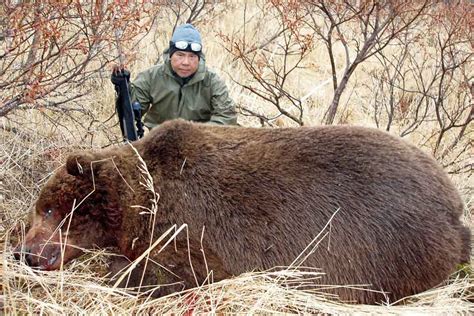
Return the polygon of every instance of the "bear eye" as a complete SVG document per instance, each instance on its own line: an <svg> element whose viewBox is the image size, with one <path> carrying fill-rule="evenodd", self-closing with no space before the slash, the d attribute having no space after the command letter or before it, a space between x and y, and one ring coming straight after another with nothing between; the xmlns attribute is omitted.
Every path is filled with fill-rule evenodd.
<svg viewBox="0 0 474 316"><path fill-rule="evenodd" d="M45 214L44 217L47 218L53 213L53 210L52 209L48 209Z"/></svg>

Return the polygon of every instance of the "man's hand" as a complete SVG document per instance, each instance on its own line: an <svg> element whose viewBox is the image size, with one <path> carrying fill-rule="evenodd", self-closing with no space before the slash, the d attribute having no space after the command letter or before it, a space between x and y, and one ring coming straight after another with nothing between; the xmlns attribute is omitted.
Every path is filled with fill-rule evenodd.
<svg viewBox="0 0 474 316"><path fill-rule="evenodd" d="M113 71L112 69L111 82L115 85L119 85L125 81L129 82L130 80L130 71L122 67L118 66L114 66Z"/></svg>

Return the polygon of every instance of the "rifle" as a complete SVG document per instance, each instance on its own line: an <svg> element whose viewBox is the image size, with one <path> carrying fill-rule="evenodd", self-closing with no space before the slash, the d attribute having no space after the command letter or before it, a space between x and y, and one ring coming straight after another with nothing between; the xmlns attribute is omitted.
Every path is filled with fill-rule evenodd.
<svg viewBox="0 0 474 316"><path fill-rule="evenodd" d="M141 119L141 105L137 102L131 103L130 94L130 72L124 69L124 58L119 39L121 31L117 28L115 31L115 35L119 58L120 65L119 69L114 69L112 77L112 83L114 84L117 95L116 102L115 101L117 115L118 115L120 126L124 141L133 141L143 137L144 133L143 126Z"/></svg>

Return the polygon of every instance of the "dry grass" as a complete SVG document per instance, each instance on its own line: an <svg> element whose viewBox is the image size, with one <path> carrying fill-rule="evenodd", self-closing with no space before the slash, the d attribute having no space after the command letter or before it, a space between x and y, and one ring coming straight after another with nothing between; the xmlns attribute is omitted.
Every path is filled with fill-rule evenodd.
<svg viewBox="0 0 474 316"><path fill-rule="evenodd" d="M147 313L163 314L167 313L184 314L191 312L198 313L243 313L247 314L304 313L313 314L318 313L331 314L354 313L393 314L415 313L452 314L474 312L474 304L466 302L466 290L472 286L472 280L460 279L452 281L449 285L423 293L407 300L406 305L394 306L381 306L353 305L338 303L326 295L318 293L318 289L305 291L295 288L301 281L304 276L307 281L308 274L316 279L320 272L302 272L291 270L273 271L244 274L233 279L207 285L170 296L154 299L106 286L106 279L92 272L107 262L105 254L101 252L92 253L90 258L84 262L77 261L68 266L65 271L53 272L37 272L26 266L13 261L7 250L3 255L0 271L3 277L2 287L3 293L0 299L6 314L32 314L42 313L51 314L123 314Z"/></svg>
<svg viewBox="0 0 474 316"><path fill-rule="evenodd" d="M156 299L142 295L138 296L132 291L127 291L107 285L107 280L104 276L104 268L112 255L103 251L91 252L72 262L62 271L42 272L33 270L29 267L14 260L9 249L4 249L0 269L2 277L2 293L0 300L5 313L10 314L104 314L179 314L226 313L263 314L285 313L312 314L340 314L344 313L399 314L413 313L422 314L466 314L474 311L474 304L467 301L469 288L473 287L473 280L466 278L453 279L449 284L406 299L405 304L396 306L388 305L375 306L343 304L320 291L324 286L307 290L297 289L311 278L319 278L322 272L305 269L306 272L288 269L243 274L232 279L205 285L187 291Z"/></svg>
<svg viewBox="0 0 474 316"><path fill-rule="evenodd" d="M108 250L92 251L65 266L64 271L38 272L14 260L11 250L24 232L28 213L35 200L42 185L73 149L109 146L118 142L120 133L115 119L107 120L113 112L113 89L106 74L92 83L99 88L97 94L83 101L82 107L88 108L90 112L68 114L57 112L20 111L0 121L5 130L0 129L0 306L5 314L165 314L206 314L229 313L258 314L288 313L311 314L467 314L474 313L474 303L467 301L473 298L474 279L468 277L455 278L445 285L410 298L400 305L368 306L339 303L315 289L305 291L297 288L303 277L319 278L319 271L304 272L292 269L250 273L171 296L154 299L110 286L105 276L112 255ZM232 97L239 103L248 105L257 112L273 114L274 108L245 91L230 78L239 81L249 79L242 66L232 61L231 57L224 53L217 32L230 34L241 31L236 21L243 15L237 6L209 24L200 26L204 38L208 64L227 80ZM309 125L318 124L331 97L331 87L326 82L330 78L325 50L317 47L312 53L311 60L322 61L317 68L305 69L289 80L289 88L300 96L311 95L305 102L305 123ZM359 69L341 103L347 111L348 123L373 126L373 122L367 112L368 105L372 103L370 89L360 84L368 82L367 72L373 64L368 63L366 68ZM472 173L451 176L466 202L464 221L472 229ZM140 53L137 62L131 66L132 74L136 74L155 62L160 53L146 41L137 49ZM245 126L258 126L258 119L240 116L238 121ZM268 22L265 28L260 28L259 38L264 38L272 29ZM414 134L407 139L421 146L421 136ZM436 124L432 123L425 126L419 133L430 133ZM168 39L160 38L158 49L163 49ZM162 33L169 35L170 26L163 24ZM247 13L250 17L256 11L252 6ZM285 120L284 125L292 125Z"/></svg>

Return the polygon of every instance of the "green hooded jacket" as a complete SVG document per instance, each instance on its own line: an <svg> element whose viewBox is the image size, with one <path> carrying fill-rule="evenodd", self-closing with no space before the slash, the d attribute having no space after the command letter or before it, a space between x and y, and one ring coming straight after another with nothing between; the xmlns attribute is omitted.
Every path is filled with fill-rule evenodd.
<svg viewBox="0 0 474 316"><path fill-rule="evenodd" d="M169 57L165 52L163 64L155 66L138 74L137 78L131 83L131 99L133 103L137 101L141 104L145 127L152 128L165 121L177 118L181 118L192 121L231 125L236 124L237 119L235 104L229 95L226 85L217 75L206 67L204 57L200 58L198 70L188 82L183 84L181 79L173 74Z"/></svg>

